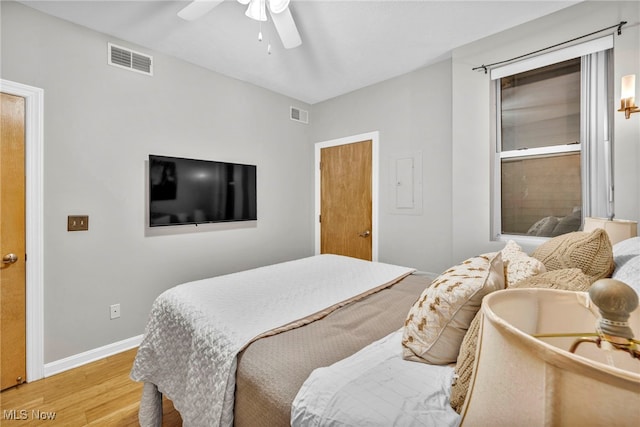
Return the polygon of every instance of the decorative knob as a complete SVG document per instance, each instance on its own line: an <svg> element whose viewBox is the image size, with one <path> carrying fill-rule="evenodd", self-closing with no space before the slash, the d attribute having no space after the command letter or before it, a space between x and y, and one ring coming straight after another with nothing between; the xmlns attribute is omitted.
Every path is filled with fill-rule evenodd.
<svg viewBox="0 0 640 427"><path fill-rule="evenodd" d="M18 256L12 253L5 255L2 260L3 263L6 264L11 264L17 262L18 258Z"/></svg>
<svg viewBox="0 0 640 427"><path fill-rule="evenodd" d="M595 282L591 287L589 291L589 296L591 300L598 308L602 317L599 322L598 327L602 333L615 337L630 339L634 338L633 332L629 326L628 321L630 314L638 307L639 303L638 295L635 290L623 282L613 279L602 279Z"/></svg>

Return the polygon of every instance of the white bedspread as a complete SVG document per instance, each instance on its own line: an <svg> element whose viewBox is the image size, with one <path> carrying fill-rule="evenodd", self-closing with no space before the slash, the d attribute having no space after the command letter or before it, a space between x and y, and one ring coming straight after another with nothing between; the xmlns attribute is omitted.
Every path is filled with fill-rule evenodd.
<svg viewBox="0 0 640 427"><path fill-rule="evenodd" d="M299 391L292 405L292 427L334 427L357 426L377 427L400 426L404 427L417 426L458 426L461 417L450 407L449 399L454 368L449 366L433 365L403 360L401 342L402 334L401 329L368 346L351 356L330 366L314 370Z"/></svg>
<svg viewBox="0 0 640 427"><path fill-rule="evenodd" d="M239 351L255 337L265 332L298 320L402 277L412 272L409 268L333 255L321 255L184 284L166 291L154 302L144 338L139 348L131 375L134 380L155 384L158 390L168 396L181 415L185 426L231 426L233 422L233 402L235 385L236 357ZM145 387L141 407L141 422L143 426L157 423L157 419L144 419L144 414L158 414L159 399L154 395L154 387Z"/></svg>

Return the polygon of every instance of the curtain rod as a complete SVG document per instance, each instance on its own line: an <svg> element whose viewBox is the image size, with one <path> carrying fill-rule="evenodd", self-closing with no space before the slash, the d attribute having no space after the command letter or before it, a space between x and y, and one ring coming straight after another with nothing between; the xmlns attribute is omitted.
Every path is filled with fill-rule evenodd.
<svg viewBox="0 0 640 427"><path fill-rule="evenodd" d="M620 21L619 23L572 39L550 46L534 51L509 59L497 62L491 64L483 65L472 68L472 71L480 70L484 70L484 73L487 74L489 68L498 65L504 64L510 62L551 49L588 37L598 33L612 29L617 27L617 34L620 35L622 34L622 28L628 21Z"/></svg>

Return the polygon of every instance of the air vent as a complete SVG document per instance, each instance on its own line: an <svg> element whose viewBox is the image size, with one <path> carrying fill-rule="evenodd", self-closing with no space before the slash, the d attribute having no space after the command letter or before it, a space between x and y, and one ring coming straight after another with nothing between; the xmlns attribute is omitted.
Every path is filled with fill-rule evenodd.
<svg viewBox="0 0 640 427"><path fill-rule="evenodd" d="M153 59L151 56L136 52L130 49L115 45L111 43L108 43L108 64L111 65L148 75L153 75Z"/></svg>
<svg viewBox="0 0 640 427"><path fill-rule="evenodd" d="M302 110L291 106L290 109L290 119L296 121L303 123L308 124L308 111Z"/></svg>

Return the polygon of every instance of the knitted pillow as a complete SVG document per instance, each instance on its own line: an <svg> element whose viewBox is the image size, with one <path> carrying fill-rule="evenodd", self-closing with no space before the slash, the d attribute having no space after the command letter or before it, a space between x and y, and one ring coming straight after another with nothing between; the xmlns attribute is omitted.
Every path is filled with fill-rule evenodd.
<svg viewBox="0 0 640 427"><path fill-rule="evenodd" d="M471 258L445 272L432 282L410 309L403 331L403 357L408 360L438 364L452 363L456 361L463 338L473 318L479 309L483 297L489 293L504 288L503 266L501 253L497 252Z"/></svg>
<svg viewBox="0 0 640 427"><path fill-rule="evenodd" d="M546 272L546 268L542 262L535 258L528 256L516 242L509 240L506 245L501 251L504 265L505 279L506 288L519 281L538 274Z"/></svg>
<svg viewBox="0 0 640 427"><path fill-rule="evenodd" d="M604 229L597 228L590 232L572 232L551 239L541 245L531 254L545 265L547 271L570 268L579 268L594 281L605 277L609 277L614 268L612 246L608 236Z"/></svg>
<svg viewBox="0 0 640 427"><path fill-rule="evenodd" d="M476 347L478 339L479 327L481 320L481 312L479 312L472 321L468 330L463 339L455 368L456 380L452 387L451 392L450 402L453 409L460 413L467 394L472 374L475 361ZM591 278L583 273L580 269L576 268L566 269L556 270L544 273L522 280L511 286L511 288L547 288L565 290L587 292L592 282Z"/></svg>
<svg viewBox="0 0 640 427"><path fill-rule="evenodd" d="M482 313L478 312L471 323L468 330L463 339L455 368L455 377L456 379L451 388L450 402L451 406L456 412L460 413L467 395L474 366L476 349L479 333L479 328L482 317Z"/></svg>
<svg viewBox="0 0 640 427"><path fill-rule="evenodd" d="M570 268L566 269L555 270L525 279L512 285L511 288L544 288L565 290L581 292L587 292L593 282L592 278L583 273L579 268Z"/></svg>

